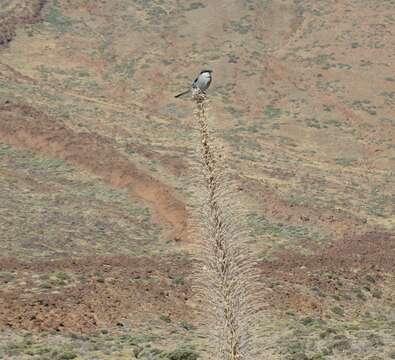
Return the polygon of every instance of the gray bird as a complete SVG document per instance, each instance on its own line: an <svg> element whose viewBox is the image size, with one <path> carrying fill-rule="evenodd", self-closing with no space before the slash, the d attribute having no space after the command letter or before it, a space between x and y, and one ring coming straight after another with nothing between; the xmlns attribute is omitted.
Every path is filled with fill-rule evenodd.
<svg viewBox="0 0 395 360"><path fill-rule="evenodd" d="M184 95L189 93L190 91L194 89L198 89L204 93L206 89L207 90L211 83L212 79L212 70L202 70L192 84L191 88L175 96L175 98L177 98Z"/></svg>

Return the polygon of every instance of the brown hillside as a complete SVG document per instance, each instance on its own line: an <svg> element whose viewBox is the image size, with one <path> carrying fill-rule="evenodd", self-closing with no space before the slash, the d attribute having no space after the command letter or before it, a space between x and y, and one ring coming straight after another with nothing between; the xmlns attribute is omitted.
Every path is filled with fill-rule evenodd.
<svg viewBox="0 0 395 360"><path fill-rule="evenodd" d="M394 262L395 76L395 4L393 0L287 0L203 1L53 0L44 1L8 0L0 1L0 359L152 359L170 359L174 350L205 355L194 310L197 304L191 289L193 243L188 237L188 209L198 206L195 151L197 144L192 102L173 96L187 87L202 68L213 69L213 82L208 92L210 100L209 123L224 155L230 177L238 184L236 199L245 215L245 225L251 232L249 241L266 289L262 302L267 318L257 320L261 329L262 359L394 359Z"/></svg>

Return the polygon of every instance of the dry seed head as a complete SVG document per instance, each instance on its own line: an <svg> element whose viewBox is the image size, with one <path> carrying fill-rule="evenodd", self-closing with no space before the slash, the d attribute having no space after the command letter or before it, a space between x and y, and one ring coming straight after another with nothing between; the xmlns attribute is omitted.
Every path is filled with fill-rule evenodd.
<svg viewBox="0 0 395 360"><path fill-rule="evenodd" d="M259 311L259 290L255 263L246 244L247 235L242 226L241 216L242 212L238 212L234 204L234 193L231 182L228 178L221 157L219 147L214 145L214 136L210 133L207 118L207 96L200 92L194 92L193 97L196 103L195 115L199 131L198 153L199 161L199 168L196 173L200 175L199 182L200 186L199 197L200 208L198 212L194 211L195 217L192 228L192 237L197 240L195 286L201 301L202 306L200 310L205 321L205 335L209 341L209 358L217 360L249 360L256 359L255 350L254 328Z"/></svg>

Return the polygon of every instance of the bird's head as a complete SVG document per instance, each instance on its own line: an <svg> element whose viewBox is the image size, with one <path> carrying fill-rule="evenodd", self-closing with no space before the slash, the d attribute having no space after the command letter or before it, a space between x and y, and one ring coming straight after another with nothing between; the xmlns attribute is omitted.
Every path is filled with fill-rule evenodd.
<svg viewBox="0 0 395 360"><path fill-rule="evenodd" d="M206 73L210 73L210 74L214 71L210 70L203 70L199 73L201 74Z"/></svg>

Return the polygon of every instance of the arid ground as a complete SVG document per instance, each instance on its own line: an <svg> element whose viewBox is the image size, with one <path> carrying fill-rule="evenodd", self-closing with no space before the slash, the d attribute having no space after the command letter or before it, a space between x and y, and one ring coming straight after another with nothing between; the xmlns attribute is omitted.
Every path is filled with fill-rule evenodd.
<svg viewBox="0 0 395 360"><path fill-rule="evenodd" d="M311 360L328 359L382 360L395 359L395 197L395 0L386 0L44 0L0 0L0 359L159 359L182 360L205 359L204 345L195 311L198 306L192 286L193 244L189 222L192 212L199 207L196 183L196 149L199 141L193 115L194 106L188 97L175 100L174 95L186 88L202 68L213 69L214 80L208 92L210 100L209 122L229 175L238 187L234 198L250 234L249 242L265 290L261 298L264 310L259 320L261 359Z"/></svg>

